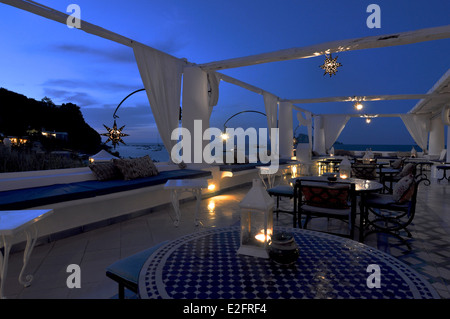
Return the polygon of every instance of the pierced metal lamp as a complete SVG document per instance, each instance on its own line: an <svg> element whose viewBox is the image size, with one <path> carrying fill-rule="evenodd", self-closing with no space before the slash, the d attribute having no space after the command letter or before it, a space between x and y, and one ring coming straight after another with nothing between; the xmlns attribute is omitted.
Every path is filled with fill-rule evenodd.
<svg viewBox="0 0 450 319"><path fill-rule="evenodd" d="M122 137L129 136L128 134L122 133L122 131L125 126L124 124L121 128L117 128L116 119L118 117L116 114L119 108L125 100L135 93L146 90L145 89L146 88L140 89L139 89L131 93L124 98L119 104L116 108L114 114L113 112L113 116L114 122L112 128L109 127L103 124L104 128L105 127L108 132L100 134L102 136L107 136L108 138L105 144L111 141L114 148L115 149L117 144L121 143L125 145L126 145L123 140Z"/></svg>
<svg viewBox="0 0 450 319"><path fill-rule="evenodd" d="M325 54L325 59L324 63L325 64L318 66L324 70L324 76L327 74L331 75L329 76L335 75L338 70L338 67L341 67L342 65L341 63L337 62L337 56L334 58L333 59L331 52L330 55Z"/></svg>

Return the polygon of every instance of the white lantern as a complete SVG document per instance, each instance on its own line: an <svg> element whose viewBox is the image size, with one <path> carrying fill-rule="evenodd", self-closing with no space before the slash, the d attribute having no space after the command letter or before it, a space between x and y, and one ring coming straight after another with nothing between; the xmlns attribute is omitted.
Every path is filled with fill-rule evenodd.
<svg viewBox="0 0 450 319"><path fill-rule="evenodd" d="M347 157L343 157L345 158L340 162L339 167L339 177L343 179L346 179L350 177L351 175L351 164Z"/></svg>
<svg viewBox="0 0 450 319"><path fill-rule="evenodd" d="M334 156L335 152L334 147L331 147L329 151L329 155L331 156Z"/></svg>
<svg viewBox="0 0 450 319"><path fill-rule="evenodd" d="M241 214L240 245L238 252L240 254L264 258L269 258L268 252L268 248L273 232L273 215L274 201L263 186L260 179L253 179L253 184L251 189L240 203L239 205Z"/></svg>

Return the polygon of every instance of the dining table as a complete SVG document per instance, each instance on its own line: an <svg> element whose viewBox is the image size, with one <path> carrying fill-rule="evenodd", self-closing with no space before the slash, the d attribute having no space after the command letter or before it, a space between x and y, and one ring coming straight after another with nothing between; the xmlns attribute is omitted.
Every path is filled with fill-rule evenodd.
<svg viewBox="0 0 450 319"><path fill-rule="evenodd" d="M365 199L368 194L382 191L384 189L384 185L375 180L362 179L358 178L347 178L345 179L337 177L331 181L330 175L322 175L320 176L303 176L295 178L290 179L290 183L295 184L296 180L300 179L304 181L321 182L326 182L330 183L337 182L341 183L346 182L355 184L355 191L357 196L359 197L360 215L359 229L360 229L359 236L359 240L361 243L364 239L364 235L362 230L365 228L364 221L365 223L364 212L364 203ZM296 216L293 217L296 218Z"/></svg>
<svg viewBox="0 0 450 319"><path fill-rule="evenodd" d="M274 227L274 234L281 232L293 237L299 251L298 257L290 264L280 264L275 259L250 256L237 253L240 246L240 225L219 228L211 228L185 235L162 245L146 260L140 272L138 283L138 290L140 299L247 299L321 299L436 299L441 298L428 281L412 268L388 254L359 242L350 239L321 232L296 228L282 227Z"/></svg>

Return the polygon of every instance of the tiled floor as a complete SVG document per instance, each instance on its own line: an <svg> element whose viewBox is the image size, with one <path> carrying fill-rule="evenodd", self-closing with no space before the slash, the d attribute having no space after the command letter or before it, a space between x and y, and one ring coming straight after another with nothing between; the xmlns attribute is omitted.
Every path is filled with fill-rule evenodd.
<svg viewBox="0 0 450 319"><path fill-rule="evenodd" d="M182 219L178 228L173 226L173 209L169 206L154 211L147 215L36 247L33 252L26 273L34 273L34 281L30 287L25 288L19 284L17 280L22 263L22 251L11 254L6 282L6 297L13 299L45 298L60 299L108 299L117 297L117 284L105 276L105 267L117 260L128 256L164 240L170 240L189 233L200 231L205 228L227 226L239 223L239 214L238 205L250 187L243 187L202 201L200 217L201 223L197 228L193 223L193 212L195 205L192 200L181 204ZM413 238L409 240L412 249L408 250L405 245L399 245L397 241L375 236L367 239L367 244L386 251L414 268L429 280L443 298L450 298L450 185L445 182L438 184L434 179L430 186L420 185L417 205L417 215L409 229L413 232ZM70 274L66 271L69 264L78 264L81 270L81 288L68 288L66 282ZM291 226L292 220L290 215L281 213L276 223ZM332 223L325 223L326 227L334 227ZM281 205L290 205L285 200Z"/></svg>

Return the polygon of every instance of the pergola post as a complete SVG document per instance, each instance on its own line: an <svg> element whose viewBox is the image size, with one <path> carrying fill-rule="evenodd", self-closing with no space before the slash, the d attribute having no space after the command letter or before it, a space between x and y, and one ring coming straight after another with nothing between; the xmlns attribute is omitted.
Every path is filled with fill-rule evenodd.
<svg viewBox="0 0 450 319"><path fill-rule="evenodd" d="M182 127L188 129L191 135L191 163L203 163L203 149L210 141L203 141L203 133L210 125L210 110L208 98L208 92L207 73L203 71L199 68L194 66L185 66L183 73L182 109ZM194 120L201 120L201 128L199 125L200 122Z"/></svg>
<svg viewBox="0 0 450 319"><path fill-rule="evenodd" d="M290 159L293 155L293 108L291 103L287 102L280 102L279 107L279 117L278 121L279 133L279 146L280 158L288 158Z"/></svg>
<svg viewBox="0 0 450 319"><path fill-rule="evenodd" d="M314 134L313 145L313 151L314 151L320 154L324 154L326 153L325 144L325 132L323 126L323 120L322 116L315 116L313 117L314 121L314 131L313 136Z"/></svg>
<svg viewBox="0 0 450 319"><path fill-rule="evenodd" d="M435 118L431 120L431 128L429 138L428 154L431 155L439 155L444 148L445 150L445 134L444 125L441 119L441 117L435 117Z"/></svg>

